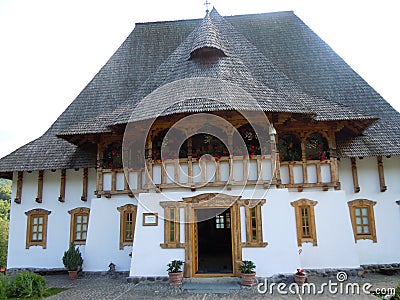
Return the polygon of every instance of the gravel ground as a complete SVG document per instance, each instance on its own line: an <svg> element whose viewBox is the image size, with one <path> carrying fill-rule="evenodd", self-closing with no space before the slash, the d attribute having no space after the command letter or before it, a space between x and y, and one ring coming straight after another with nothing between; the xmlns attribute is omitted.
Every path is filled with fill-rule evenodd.
<svg viewBox="0 0 400 300"><path fill-rule="evenodd" d="M287 295L278 293L276 286L272 295L268 292L265 294L258 293L257 286L253 287L243 287L239 290L234 290L227 294L220 294L204 293L198 294L183 290L178 287L170 287L168 282L141 282L136 284L127 282L126 277L112 278L105 276L96 276L94 275L81 277L73 281L68 279L68 275L54 275L46 276L47 287L58 287L67 288L67 290L46 299L54 300L59 299L84 300L97 299L95 300L106 299L124 300L127 299L233 299L298 299L302 300L311 299L379 299L372 295L367 295L360 292L360 295L346 295L345 291L347 283L358 283L361 287L365 284L371 283L372 287L368 291L373 291L378 288L391 288L396 287L400 280L400 274L388 276L377 274L366 274L364 278L358 277L349 277L347 281L343 281L343 293L340 293L340 283L338 286L339 289L337 293L330 293L327 285L323 294L317 295L311 295L306 293L300 294L292 294L286 289ZM322 284L337 283L339 282L334 278L311 276L307 282L314 283L319 291Z"/></svg>

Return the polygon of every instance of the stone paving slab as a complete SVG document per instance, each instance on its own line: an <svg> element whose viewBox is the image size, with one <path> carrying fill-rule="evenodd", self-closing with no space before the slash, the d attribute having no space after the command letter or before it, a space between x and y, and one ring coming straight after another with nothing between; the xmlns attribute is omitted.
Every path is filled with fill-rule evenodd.
<svg viewBox="0 0 400 300"><path fill-rule="evenodd" d="M69 280L67 275L54 275L46 276L47 287L60 287L67 288L67 290L48 298L49 300L64 299L78 300L82 299L95 300L107 299L114 300L143 299L197 299L201 300L212 299L295 299L303 300L316 299L379 299L372 295L362 294L358 295L339 293L329 293L328 289L325 289L323 294L318 295L300 294L280 294L275 286L272 294L268 292L264 294L260 294L257 290L257 286L253 287L241 287L235 290L231 290L227 293L217 294L210 291L203 293L195 293L176 287L170 287L168 282L143 282L137 283L127 282L126 278L122 277L112 278L105 276L85 276L73 281ZM374 274L366 274L365 278L355 277L350 277L342 284L351 283L356 283L360 286L371 283L370 291L380 288L395 288L400 280L400 274L389 276ZM309 283L313 283L320 288L322 284L334 283L338 283L336 278L320 277L309 277Z"/></svg>

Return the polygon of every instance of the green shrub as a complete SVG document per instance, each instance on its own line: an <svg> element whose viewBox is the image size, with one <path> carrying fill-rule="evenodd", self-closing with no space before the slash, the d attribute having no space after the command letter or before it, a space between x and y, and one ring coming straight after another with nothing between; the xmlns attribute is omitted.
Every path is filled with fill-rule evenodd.
<svg viewBox="0 0 400 300"><path fill-rule="evenodd" d="M80 269L83 263L83 260L78 246L76 248L72 242L68 250L64 252L63 256L62 261L65 267L70 271L75 271Z"/></svg>
<svg viewBox="0 0 400 300"><path fill-rule="evenodd" d="M7 290L9 286L9 281L8 276L7 276L2 273L0 273L0 299L6 299L7 295Z"/></svg>
<svg viewBox="0 0 400 300"><path fill-rule="evenodd" d="M44 277L40 276L40 275L29 272L21 272L14 278L9 286L8 291L8 296L18 298L39 297L43 297L45 290L45 281Z"/></svg>
<svg viewBox="0 0 400 300"><path fill-rule="evenodd" d="M394 297L392 299L396 300L400 300L400 280L399 283L396 289Z"/></svg>

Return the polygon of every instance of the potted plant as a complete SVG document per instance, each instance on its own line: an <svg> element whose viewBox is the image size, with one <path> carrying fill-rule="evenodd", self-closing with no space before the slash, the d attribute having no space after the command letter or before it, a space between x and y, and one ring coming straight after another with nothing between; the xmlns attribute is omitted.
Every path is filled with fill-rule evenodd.
<svg viewBox="0 0 400 300"><path fill-rule="evenodd" d="M172 260L167 266L168 275L169 275L170 286L178 286L182 285L183 276L182 267L184 263L183 261L179 260Z"/></svg>
<svg viewBox="0 0 400 300"><path fill-rule="evenodd" d="M76 248L74 244L72 242L68 250L64 252L63 258L62 259L64 266L68 269L69 273L69 278L71 279L75 279L77 278L77 274L81 267L83 263L83 260L81 254L79 250L79 247Z"/></svg>
<svg viewBox="0 0 400 300"><path fill-rule="evenodd" d="M304 270L298 268L296 273L293 275L295 283L300 286L302 285L306 282L307 276Z"/></svg>
<svg viewBox="0 0 400 300"><path fill-rule="evenodd" d="M249 260L244 260L246 261L243 261L239 268L239 269L241 273L241 284L244 285L249 286L253 286L256 284L255 279L256 274L255 271L256 266L255 266L254 262Z"/></svg>

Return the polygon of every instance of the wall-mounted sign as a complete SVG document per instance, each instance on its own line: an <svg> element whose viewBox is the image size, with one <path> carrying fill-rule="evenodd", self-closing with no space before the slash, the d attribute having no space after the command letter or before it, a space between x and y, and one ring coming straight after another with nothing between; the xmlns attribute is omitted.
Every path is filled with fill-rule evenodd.
<svg viewBox="0 0 400 300"><path fill-rule="evenodd" d="M158 214L154 213L143 213L143 226L157 226L158 224Z"/></svg>

